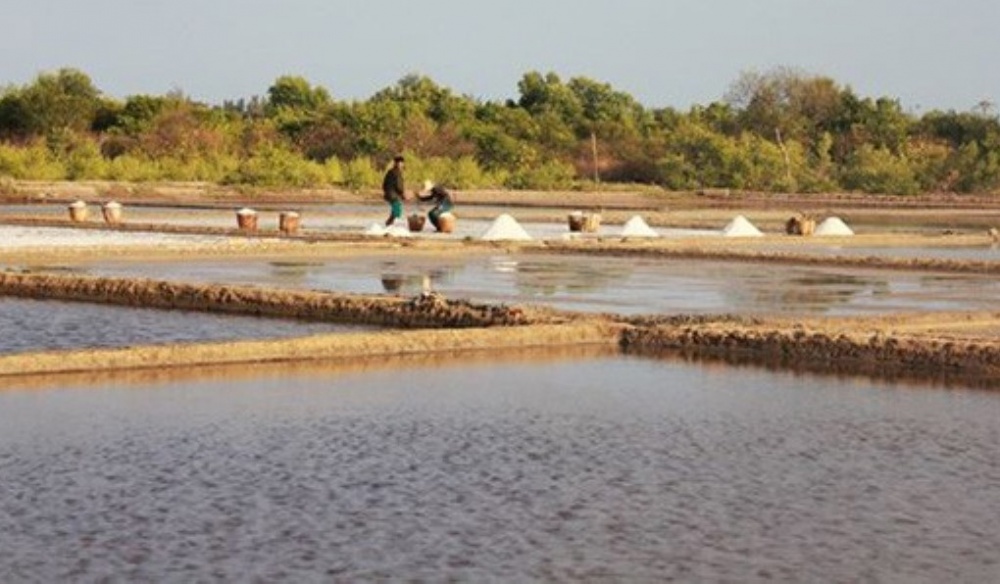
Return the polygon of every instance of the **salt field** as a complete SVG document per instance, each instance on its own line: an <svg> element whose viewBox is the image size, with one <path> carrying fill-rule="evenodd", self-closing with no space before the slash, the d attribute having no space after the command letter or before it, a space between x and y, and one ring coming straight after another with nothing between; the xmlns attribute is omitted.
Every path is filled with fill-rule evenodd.
<svg viewBox="0 0 1000 584"><path fill-rule="evenodd" d="M0 354L47 350L129 346L133 345L303 336L311 334L364 330L364 327L275 319L265 319L243 316L160 310L127 307L0 297Z"/></svg>
<svg viewBox="0 0 1000 584"><path fill-rule="evenodd" d="M489 355L464 361L396 363L392 368L287 367L161 380L152 384L110 377L93 386L68 382L46 389L0 391L0 533L0 580L5 581L412 581L830 581L983 582L997 580L1000 563L1000 395L991 392L941 391L928 387L614 356L574 355L528 360Z"/></svg>
<svg viewBox="0 0 1000 584"><path fill-rule="evenodd" d="M421 232L412 234L407 231L405 219L391 234L406 237L429 237L457 240L468 238L479 239L485 237L490 240L562 239L570 236L565 222L556 223L533 220L520 220L516 217L518 210L497 208L492 219L461 218L461 210L453 233L437 233L429 226ZM372 230L373 226L382 227L386 214L384 207L371 205L339 205L310 208L302 212L302 230L324 233L342 233L384 235L386 230ZM236 210L137 206L124 208L126 222L172 226L226 228L237 228ZM0 205L0 216L26 216L63 219L67 216L65 207L46 205ZM658 235L668 237L708 236L721 234L721 230L661 228L654 231ZM259 228L264 229L278 229L279 211L262 210L257 212ZM609 236L622 236L624 226L608 226L601 229L601 234ZM409 204L404 214L425 213L430 209ZM494 225L497 219L506 216L510 219L503 219L501 226ZM534 213L522 210L529 219ZM491 211L482 207L480 211ZM511 220L518 225L511 225Z"/></svg>
<svg viewBox="0 0 1000 584"><path fill-rule="evenodd" d="M418 294L427 286L449 297L495 302L544 304L567 310L628 313L723 312L838 315L917 310L974 310L995 308L1000 292L1000 283L993 276L969 274L935 274L833 267L815 267L738 263L532 254L414 256L401 259L360 254L348 258L270 261L260 260L195 261L143 263L103 261L70 266L48 265L18 266L40 272L70 269L77 273L115 277L134 276L202 283L232 283L362 293Z"/></svg>
<svg viewBox="0 0 1000 584"><path fill-rule="evenodd" d="M155 232L125 232L105 230L92 230L49 227L28 227L0 225L0 251L7 249L16 250L27 248L81 248L103 246L126 246L146 248L176 247L191 248L204 247L223 248L237 245L244 246L252 246L254 242L246 240L235 240L230 237L221 236L159 233Z"/></svg>
<svg viewBox="0 0 1000 584"><path fill-rule="evenodd" d="M108 369L104 361L57 376L25 375L22 364L0 377L0 582L990 582L1000 580L1000 392L963 389L972 377L959 379L943 367L921 373L926 382L906 382L867 362L878 380L860 375L862 361L746 365L747 355L704 352L638 357L644 346L613 341L580 347L583 328L547 331L565 347L539 342L540 327L486 327L382 335L401 344L394 352L351 332L372 328L0 296L0 356L43 350L279 338L239 366L156 367L142 352L134 369ZM309 304L288 290L370 294L359 314L370 316L377 303L414 306L413 297L434 290L447 298L508 305L542 305L582 312L697 316L699 314L887 317L862 343L877 353L885 330L922 327L946 338L951 367L962 353L964 337L985 366L996 356L992 316L951 329L933 311L995 311L1000 285L994 275L768 262L612 256L505 250L505 246L450 246L400 240L373 247L316 247L313 253L290 254L285 242L255 249L256 238L0 226L0 270L283 288L275 293ZM727 228L732 248L796 253L998 260L997 247L921 247L840 246L839 236L805 244L761 237L749 221L734 220ZM456 233L416 237L509 239L591 238L593 234L568 234L565 223L535 221L498 208L498 220L460 219ZM302 214L305 229L361 233L384 220L384 208L356 205ZM235 228L235 211L125 207L126 221ZM356 351L305 358L288 338L335 331L337 341L360 339ZM651 227L637 214L623 226L601 225L601 234L650 239L723 234ZM107 246L170 248L182 251L153 260L141 253L118 256ZM768 319L707 319L717 337L737 342L723 327L738 320L760 322L761 339ZM813 318L811 339L854 347ZM101 253L31 256L30 248L93 248ZM519 351L496 346L510 330L529 340ZM260 213L261 229L277 227L277 211ZM427 311L441 311L446 301L430 293ZM288 348L286 364L259 364ZM487 306L513 318L533 311ZM211 254L236 244L246 253ZM95 295L88 280L71 289ZM8 280L57 280L12 274Z"/></svg>

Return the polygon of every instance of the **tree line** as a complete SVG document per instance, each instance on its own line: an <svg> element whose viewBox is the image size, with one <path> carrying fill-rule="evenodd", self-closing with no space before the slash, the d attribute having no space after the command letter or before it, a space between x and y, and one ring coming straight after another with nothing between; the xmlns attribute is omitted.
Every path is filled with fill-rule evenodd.
<svg viewBox="0 0 1000 584"><path fill-rule="evenodd" d="M215 104L200 103L176 91L163 95L133 95L122 100L105 97L84 72L68 68L40 74L33 82L0 90L0 178L45 180L198 181L262 187L318 187L334 185L357 190L377 187L386 161L399 152L407 155L411 176L428 177L461 188L567 189L592 187L595 183L649 184L672 190L727 189L766 192L854 192L904 194L927 192L1000 193L1000 119L993 104L985 101L967 112L937 110L918 115L905 111L897 99L863 97L832 79L785 68L741 74L720 100L688 109L650 108L609 84L578 76L565 81L555 73L528 72L518 81L518 99L487 101L457 94L425 76L409 75L365 100L340 100L300 76L280 76L262 95Z"/></svg>

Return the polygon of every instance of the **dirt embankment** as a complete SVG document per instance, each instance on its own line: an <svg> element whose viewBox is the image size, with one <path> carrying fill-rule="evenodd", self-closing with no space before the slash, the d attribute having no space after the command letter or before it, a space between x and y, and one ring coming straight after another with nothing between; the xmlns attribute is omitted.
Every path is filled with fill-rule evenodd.
<svg viewBox="0 0 1000 584"><path fill-rule="evenodd" d="M720 358L776 366L787 369L859 373L884 377L907 377L915 379L945 379L962 380L977 385L996 383L1000 368L1000 339L983 337L964 339L949 335L894 332L890 323L858 322L843 319L826 323L815 322L808 328L773 322L748 323L735 321L678 326L658 325L624 329L621 340L623 351L641 354L653 354L669 350L696 356ZM994 325L1000 322L1000 314L983 315Z"/></svg>
<svg viewBox="0 0 1000 584"><path fill-rule="evenodd" d="M141 307L226 313L403 328L467 328L565 322L570 317L540 308L531 309L448 300L434 294L428 294L409 299L387 296L370 296L270 289L244 286L202 285L132 278L105 278L77 276L0 272L0 295L78 301Z"/></svg>
<svg viewBox="0 0 1000 584"><path fill-rule="evenodd" d="M1000 274L1000 262L984 260L962 260L922 257L911 257L831 255L753 249L754 244L722 246L718 245L708 245L702 242L668 242L614 241L577 242L551 242L542 248L524 247L523 252L530 253L593 255L637 258L725 261L810 266L837 266L851 268L986 274ZM955 238L956 243L970 245L968 238L961 239ZM978 239L972 245L984 243Z"/></svg>
<svg viewBox="0 0 1000 584"><path fill-rule="evenodd" d="M430 294L407 298L274 290L250 287L193 285L148 280L0 273L0 295L258 315L374 325L403 330L313 336L296 339L188 344L115 349L32 353L0 357L0 376L66 372L263 362L290 362L365 356L489 351L493 349L585 345L619 345L625 352L652 355L669 353L757 363L767 366L931 379L946 377L956 382L982 385L1000 381L1000 313L929 313L875 317L808 318L796 320L724 315L685 315L622 317L565 313L544 308L479 305Z"/></svg>

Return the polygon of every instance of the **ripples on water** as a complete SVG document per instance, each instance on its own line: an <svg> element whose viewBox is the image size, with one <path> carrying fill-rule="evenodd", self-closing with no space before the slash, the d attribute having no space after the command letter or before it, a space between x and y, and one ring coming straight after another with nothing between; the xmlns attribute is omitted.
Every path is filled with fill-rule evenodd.
<svg viewBox="0 0 1000 584"><path fill-rule="evenodd" d="M414 366L361 372L284 369L240 379L183 380L157 385L0 392L0 581L347 581L371 580L550 581L995 581L1000 574L1000 396L991 393L890 389L875 384L615 357L550 363L484 362L439 368Z"/></svg>
<svg viewBox="0 0 1000 584"><path fill-rule="evenodd" d="M12 298L0 298L0 354L42 350L125 346L139 344L161 344L185 342L287 337L359 329L335 324L180 311L174 311Z"/></svg>

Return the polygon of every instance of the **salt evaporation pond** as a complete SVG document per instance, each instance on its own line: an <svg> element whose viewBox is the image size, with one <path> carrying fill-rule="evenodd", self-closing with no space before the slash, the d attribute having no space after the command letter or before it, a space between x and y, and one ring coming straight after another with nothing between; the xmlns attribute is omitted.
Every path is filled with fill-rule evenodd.
<svg viewBox="0 0 1000 584"><path fill-rule="evenodd" d="M234 283L336 291L341 292L419 294L425 282L445 296L492 302L545 304L568 310L626 313L727 312L843 315L921 310L967 310L994 309L1000 294L1000 284L995 277L970 274L937 274L830 267L805 267L710 261L668 260L518 254L432 257L423 256L394 260L381 256L359 256L326 261L269 261L247 260L166 262L151 264L102 262L75 267L87 273L106 276L141 276L202 283ZM59 266L32 266L33 270L45 271Z"/></svg>
<svg viewBox="0 0 1000 584"><path fill-rule="evenodd" d="M146 383L110 378L94 385L61 384L0 392L0 534L0 582L121 581L487 581L990 582L1000 573L1000 393L886 385L863 379L824 377L614 356L563 356L556 360L513 360L492 354L446 365L411 363L388 368L274 368Z"/></svg>
<svg viewBox="0 0 1000 584"><path fill-rule="evenodd" d="M371 230L373 223L382 225L387 214L387 207L380 205L293 206L295 211L301 211L301 223L303 231L362 234L381 236L385 233ZM125 205L123 209L125 222L193 227L237 228L236 209L133 206ZM496 212L494 217L513 213L532 239L558 239L570 235L566 222L555 223L529 220L538 213L535 209L490 208L478 207L479 211ZM478 239L490 229L495 219L478 219L463 217L459 209L454 232L449 234L436 233L430 226L415 236L457 240L468 238ZM69 216L65 205L0 205L0 215L46 217L63 219ZM278 229L279 210L256 209L260 229ZM662 234L673 237L702 236L718 232L687 229L663 229ZM410 203L405 206L404 215L415 213L425 214L431 207L427 205L419 207ZM615 226L602 229L601 233L610 236L618 235L622 228ZM89 222L100 224L102 220L99 212ZM405 232L406 221L400 225ZM91 209L98 209L98 205L91 205Z"/></svg>
<svg viewBox="0 0 1000 584"><path fill-rule="evenodd" d="M0 354L59 349L73 349L187 342L290 337L321 333L344 332L364 328L324 323L313 323L301 321L127 307L0 297Z"/></svg>
<svg viewBox="0 0 1000 584"><path fill-rule="evenodd" d="M1000 261L1000 245L993 244L973 245L942 245L931 247L899 246L862 246L854 245L848 246L816 241L808 245L754 242L752 250L769 252L790 253L798 255L811 254L826 256L863 257L947 260L978 261Z"/></svg>

